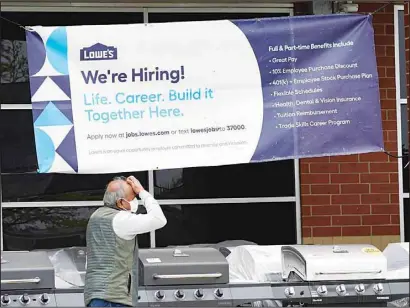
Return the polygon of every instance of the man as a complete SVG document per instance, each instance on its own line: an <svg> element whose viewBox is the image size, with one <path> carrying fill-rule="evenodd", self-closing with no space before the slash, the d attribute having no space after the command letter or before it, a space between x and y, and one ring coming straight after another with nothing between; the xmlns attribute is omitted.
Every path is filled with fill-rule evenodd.
<svg viewBox="0 0 410 308"><path fill-rule="evenodd" d="M88 223L86 234L87 248L87 268L85 280L84 295L85 305L89 307L115 307L136 306L138 297L136 290L138 286L138 254L137 235L156 230L165 226L167 221L157 201L146 191L135 177L131 176L127 178L116 178L108 184L104 197L104 206L98 209L92 214ZM146 209L147 214L136 214L138 207L137 195L141 199Z"/></svg>

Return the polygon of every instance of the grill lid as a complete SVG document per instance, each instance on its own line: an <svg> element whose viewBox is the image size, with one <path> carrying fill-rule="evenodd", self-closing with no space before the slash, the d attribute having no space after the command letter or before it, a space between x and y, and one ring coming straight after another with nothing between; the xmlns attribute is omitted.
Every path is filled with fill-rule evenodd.
<svg viewBox="0 0 410 308"><path fill-rule="evenodd" d="M387 260L381 251L372 245L365 245L358 244L354 245L304 245L282 246L282 274L286 279L292 273L298 276L302 281L318 281L341 280L353 280L358 279L362 280L371 279L386 279L387 269Z"/></svg>
<svg viewBox="0 0 410 308"><path fill-rule="evenodd" d="M145 286L156 285L206 284L221 284L229 282L229 264L220 251L213 248L164 248L162 249L141 249L139 252L139 266L140 284Z"/></svg>
<svg viewBox="0 0 410 308"><path fill-rule="evenodd" d="M1 290L16 290L39 289L53 289L55 285L54 269L50 261L46 252L42 251L33 252L21 251L17 252L13 251L2 252L1 277Z"/></svg>

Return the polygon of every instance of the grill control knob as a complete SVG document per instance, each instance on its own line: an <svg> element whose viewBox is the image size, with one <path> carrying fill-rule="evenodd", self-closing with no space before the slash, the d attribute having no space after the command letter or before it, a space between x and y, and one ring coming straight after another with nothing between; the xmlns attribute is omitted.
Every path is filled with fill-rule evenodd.
<svg viewBox="0 0 410 308"><path fill-rule="evenodd" d="M176 290L174 294L176 299L181 300L185 297L185 295L183 291L179 290Z"/></svg>
<svg viewBox="0 0 410 308"><path fill-rule="evenodd" d="M216 289L214 293L216 298L222 298L223 296L224 295L222 290L218 288L219 289Z"/></svg>
<svg viewBox="0 0 410 308"><path fill-rule="evenodd" d="M295 293L294 287L290 287L286 288L284 292L286 297L292 297L296 294Z"/></svg>
<svg viewBox="0 0 410 308"><path fill-rule="evenodd" d="M163 291L156 291L154 295L157 300L163 300L165 297L165 295Z"/></svg>
<svg viewBox="0 0 410 308"><path fill-rule="evenodd" d="M376 294L380 294L383 293L384 289L383 285L380 283L378 283L374 285L373 288L373 289Z"/></svg>
<svg viewBox="0 0 410 308"><path fill-rule="evenodd" d="M1 304L5 306L6 306L10 303L10 299L8 295L6 294L2 296L1 297Z"/></svg>
<svg viewBox="0 0 410 308"><path fill-rule="evenodd" d="M321 287L320 285L317 289L317 293L322 296L327 294L327 287L323 285Z"/></svg>
<svg viewBox="0 0 410 308"><path fill-rule="evenodd" d="M204 293L202 289L197 289L194 293L195 298L198 299L202 299L204 297Z"/></svg>
<svg viewBox="0 0 410 308"><path fill-rule="evenodd" d="M41 295L40 298L40 302L44 305L48 304L50 299L48 295L45 293Z"/></svg>
<svg viewBox="0 0 410 308"><path fill-rule="evenodd" d="M363 284L359 284L355 286L355 290L357 294L362 294L365 290L365 286Z"/></svg>
<svg viewBox="0 0 410 308"><path fill-rule="evenodd" d="M28 294L23 294L20 298L20 300L21 304L25 305L29 304L30 300L30 296L29 298Z"/></svg>
<svg viewBox="0 0 410 308"><path fill-rule="evenodd" d="M344 284L342 284L336 287L336 291L338 295L343 296L346 294L346 288Z"/></svg>

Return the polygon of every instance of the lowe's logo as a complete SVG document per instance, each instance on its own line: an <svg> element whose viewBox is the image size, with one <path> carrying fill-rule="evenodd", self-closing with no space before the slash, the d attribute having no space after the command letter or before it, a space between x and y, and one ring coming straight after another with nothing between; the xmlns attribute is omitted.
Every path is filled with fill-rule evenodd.
<svg viewBox="0 0 410 308"><path fill-rule="evenodd" d="M108 60L116 60L117 58L117 48L113 46L107 46L103 44L99 43L97 43L89 47L84 48L80 50L80 61L87 61Z"/></svg>

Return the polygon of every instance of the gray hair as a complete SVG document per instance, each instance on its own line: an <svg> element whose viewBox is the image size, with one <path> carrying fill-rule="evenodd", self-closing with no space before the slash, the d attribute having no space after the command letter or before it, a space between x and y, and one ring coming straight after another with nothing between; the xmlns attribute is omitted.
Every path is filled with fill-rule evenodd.
<svg viewBox="0 0 410 308"><path fill-rule="evenodd" d="M103 202L105 206L109 206L113 207L116 206L118 200L126 198L125 197L125 191L123 185L124 184L121 184L119 189L115 191L108 191L108 184L103 198ZM111 181L118 181L122 182L126 180L124 177L116 177Z"/></svg>

